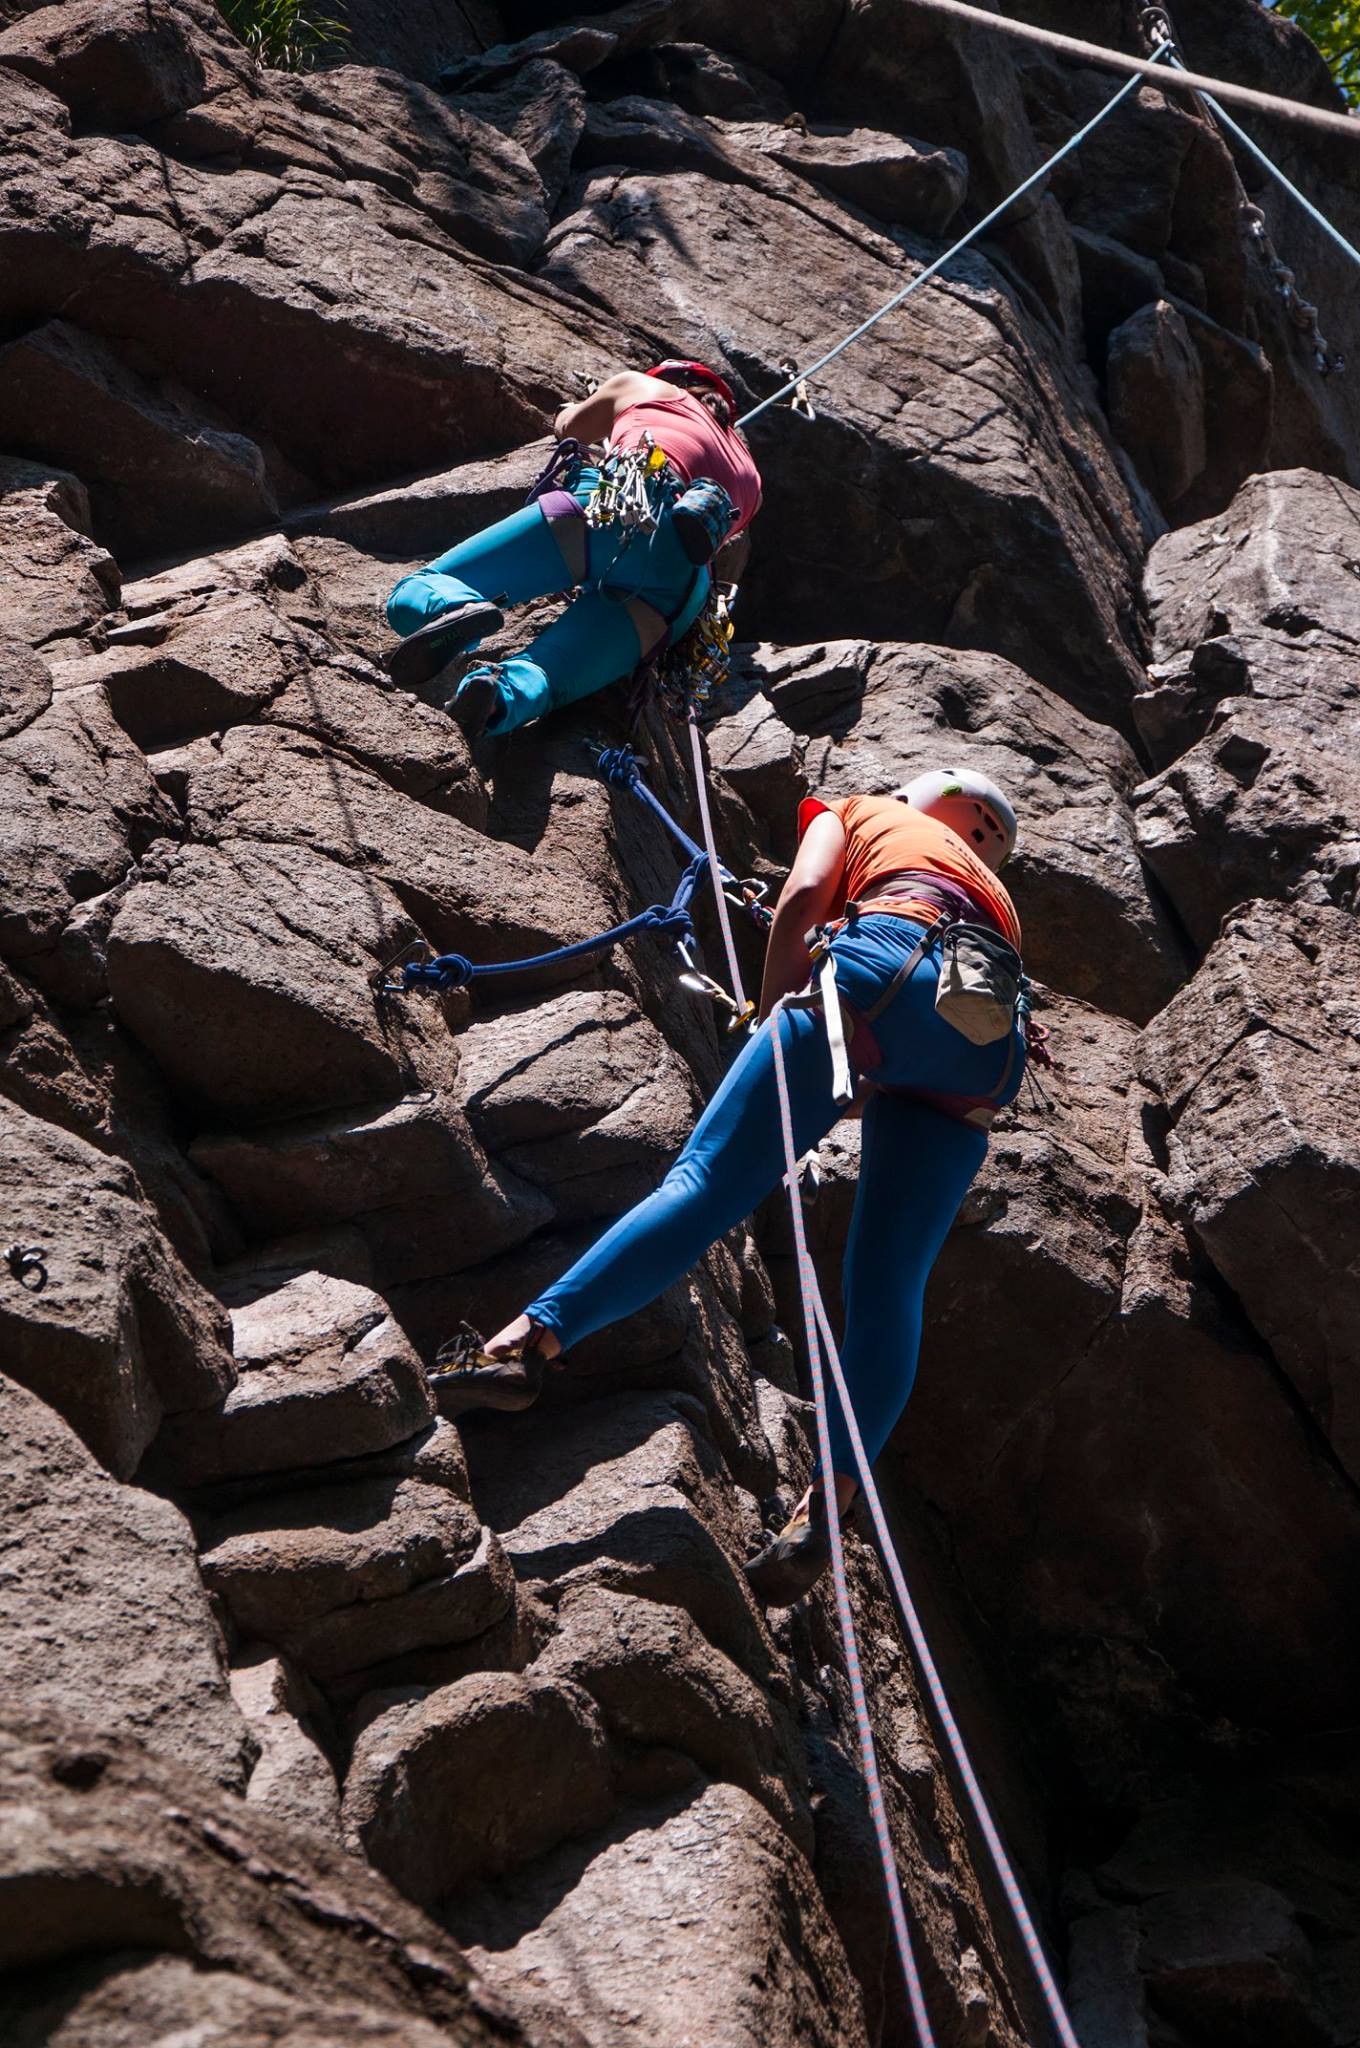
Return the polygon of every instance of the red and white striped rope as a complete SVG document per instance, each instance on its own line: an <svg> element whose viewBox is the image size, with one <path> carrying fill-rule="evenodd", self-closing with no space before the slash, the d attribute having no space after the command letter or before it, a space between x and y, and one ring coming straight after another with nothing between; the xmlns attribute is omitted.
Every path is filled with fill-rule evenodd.
<svg viewBox="0 0 1360 2048"><path fill-rule="evenodd" d="M693 761L695 787L700 815L703 841L708 860L708 868L734 995L740 1014L747 1012L747 999L743 984L722 880L723 870L718 859L707 785L707 777L698 722L692 709L688 721Z"/></svg>
<svg viewBox="0 0 1360 2048"><path fill-rule="evenodd" d="M831 1537L833 1582L865 1767L865 1778L913 2015L923 2048L933 2043L909 1938L863 1690L835 1499L823 1364L824 1357L845 1419L857 1470L893 1588L923 1678L973 1812L1030 1959L1061 2048L1081 2048L1012 1865L1000 1837L951 1708L894 1545L856 1419L804 1230L787 1076L780 1034L782 1004L771 1015L772 1047L786 1162L786 1178L804 1314L818 1435L819 1464L826 1490Z"/></svg>
<svg viewBox="0 0 1360 2048"><path fill-rule="evenodd" d="M833 1586L870 1810L882 1864L894 1934L920 2048L936 2048L912 1947L880 1776L859 1658L831 1465L828 1405L820 1351L816 1277L806 1240L799 1194L790 1100L781 1037L783 1009L777 1005L769 1021L789 1189L792 1224L807 1330L820 1468L825 1478Z"/></svg>

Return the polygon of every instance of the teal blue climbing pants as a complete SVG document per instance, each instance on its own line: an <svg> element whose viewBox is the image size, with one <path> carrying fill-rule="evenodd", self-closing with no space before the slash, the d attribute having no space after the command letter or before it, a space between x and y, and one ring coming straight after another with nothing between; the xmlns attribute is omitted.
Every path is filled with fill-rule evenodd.
<svg viewBox="0 0 1360 2048"><path fill-rule="evenodd" d="M518 512L476 534L395 585L387 601L387 621L403 637L469 601L486 600L519 604L573 587L578 593L557 619L520 654L467 672L462 687L475 675L492 674L501 700L485 730L503 734L586 697L629 674L668 632L677 639L700 613L709 589L708 571L689 562L673 529L668 505L659 505L657 526L650 532L588 525L582 510L598 479L594 468L584 468L570 489L552 489Z"/></svg>

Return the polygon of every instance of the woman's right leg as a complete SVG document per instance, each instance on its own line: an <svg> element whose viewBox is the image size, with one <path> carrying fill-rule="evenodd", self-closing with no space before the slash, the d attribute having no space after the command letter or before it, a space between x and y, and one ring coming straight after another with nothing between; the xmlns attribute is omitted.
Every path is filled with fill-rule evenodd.
<svg viewBox="0 0 1360 2048"><path fill-rule="evenodd" d="M845 1334L841 1355L844 1376L868 1460L875 1462L904 1408L914 1383L921 1337L926 1282L963 1199L987 1152L987 1139L982 1130L900 1095L874 1095L863 1117L860 1174L844 1264ZM833 1469L839 1474L857 1469L838 1399L829 1392Z"/></svg>
<svg viewBox="0 0 1360 2048"><path fill-rule="evenodd" d="M744 1047L662 1185L610 1228L585 1256L525 1310L532 1323L552 1332L564 1348L646 1305L695 1263L712 1243L748 1215L780 1179L784 1159L769 1024ZM792 1100L795 1145L800 1155L824 1136L842 1111L834 1098L826 1033L819 1014L800 1010L782 1015L782 1040Z"/></svg>

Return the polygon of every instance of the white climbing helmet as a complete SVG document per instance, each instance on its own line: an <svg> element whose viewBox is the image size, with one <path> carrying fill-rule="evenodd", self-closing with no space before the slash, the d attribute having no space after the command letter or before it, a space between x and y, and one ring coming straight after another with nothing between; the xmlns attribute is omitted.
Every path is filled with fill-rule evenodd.
<svg viewBox="0 0 1360 2048"><path fill-rule="evenodd" d="M1010 801L995 783L977 771L935 769L924 773L893 792L895 797L945 824L974 849L989 868L998 872L1014 849L1017 836L1017 819Z"/></svg>

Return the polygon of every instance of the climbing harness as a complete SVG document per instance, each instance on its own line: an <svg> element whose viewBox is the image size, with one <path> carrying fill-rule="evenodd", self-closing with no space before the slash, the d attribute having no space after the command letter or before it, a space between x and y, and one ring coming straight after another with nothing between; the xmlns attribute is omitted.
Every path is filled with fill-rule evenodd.
<svg viewBox="0 0 1360 2048"><path fill-rule="evenodd" d="M1245 237L1269 275L1292 323L1307 337L1319 376L1343 374L1347 362L1343 353L1330 347L1321 331L1319 309L1298 291L1293 270L1283 262L1270 236L1262 210L1249 197L1234 164L1233 171L1239 216ZM1201 91L1196 96L1198 103L1263 165L1340 247L1360 265L1360 255L1208 93ZM1165 5L1153 4L1142 7L1139 20L1145 35L1169 50L1172 67L1185 72L1169 13Z"/></svg>
<svg viewBox="0 0 1360 2048"><path fill-rule="evenodd" d="M907 299L933 279L949 263L995 224L1018 200L1044 180L1053 169L1069 155L1144 82L1141 70L1113 95L1109 101L1038 168L952 246L804 370L794 373L784 384L741 416L736 425L743 428L770 408L791 396L807 396L804 386ZM1151 61L1158 62L1169 53L1169 44L1154 49Z"/></svg>
<svg viewBox="0 0 1360 2048"><path fill-rule="evenodd" d="M781 1001L772 1014L770 1024L793 1236L805 1324L817 1433L819 1471L828 1502L835 1496L825 1371L829 1371L851 1443L858 1481L869 1509L883 1558L922 1676L976 1820L1022 1938L1062 2048L1081 2048L1011 1863L999 1835L951 1709L895 1548L858 1426L806 1239L798 1187L798 1161L794 1146L791 1102L780 1032ZM838 1516L827 1515L833 1588L872 1818L881 1858L895 1939L921 2048L936 2048L912 1950L864 1688Z"/></svg>
<svg viewBox="0 0 1360 2048"><path fill-rule="evenodd" d="M33 1293L42 1292L48 1283L49 1278L45 1251L40 1247L13 1243L6 1248L4 1256L9 1272L22 1288Z"/></svg>

